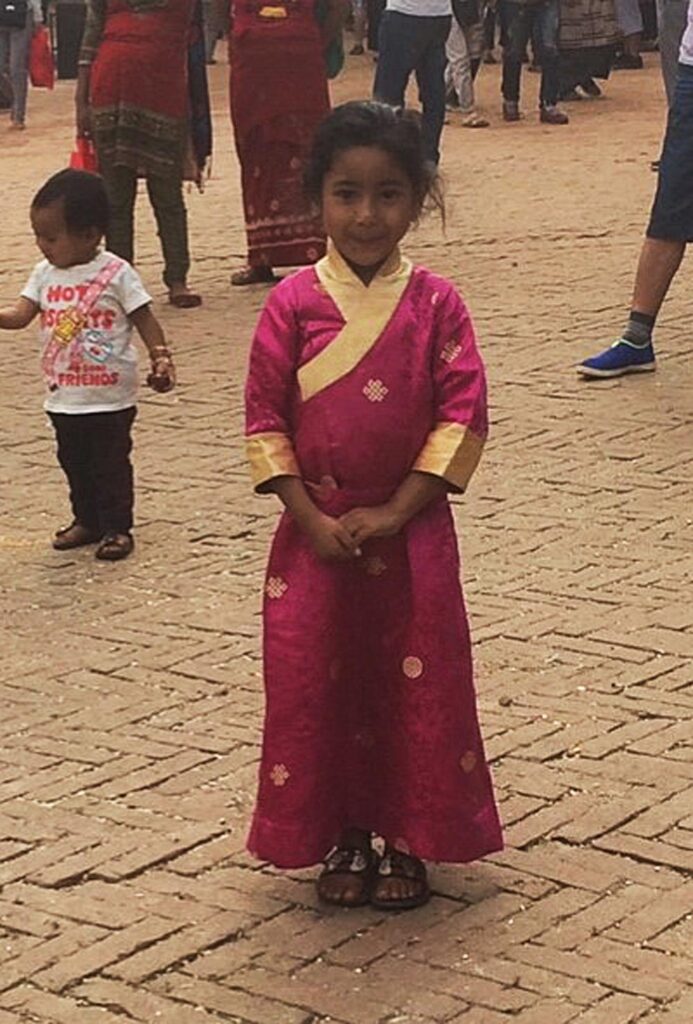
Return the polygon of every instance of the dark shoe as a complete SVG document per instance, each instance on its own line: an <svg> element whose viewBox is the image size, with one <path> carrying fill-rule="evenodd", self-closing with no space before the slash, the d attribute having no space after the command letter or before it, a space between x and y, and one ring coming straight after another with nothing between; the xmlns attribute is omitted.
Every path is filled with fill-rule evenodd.
<svg viewBox="0 0 693 1024"><path fill-rule="evenodd" d="M580 88L590 97L597 98L602 96L602 91L598 84L592 78L588 78L579 83Z"/></svg>
<svg viewBox="0 0 693 1024"><path fill-rule="evenodd" d="M373 883L376 876L380 860L379 855L372 849L363 850L359 848L343 848L337 847L327 857L317 881L317 896L324 902L334 905L350 908L363 906L369 902ZM338 896L330 887L330 882L335 882L341 880L350 886L353 894L348 898L343 894Z"/></svg>
<svg viewBox="0 0 693 1024"><path fill-rule="evenodd" d="M431 895L425 866L419 858L390 848L385 854L380 863L377 878L370 901L372 906L382 910L399 910L410 909L421 906L429 901ZM392 896L392 880L410 883L411 894L407 896Z"/></svg>
<svg viewBox="0 0 693 1024"><path fill-rule="evenodd" d="M616 57L612 65L613 70L638 70L643 69L644 66L642 58L638 55L631 55L623 53Z"/></svg>
<svg viewBox="0 0 693 1024"><path fill-rule="evenodd" d="M61 551L72 549L96 543L101 539L101 535L97 532L74 520L69 526L59 529L56 533L52 542L53 549Z"/></svg>
<svg viewBox="0 0 693 1024"><path fill-rule="evenodd" d="M516 122L520 120L521 116L518 103L514 101L508 101L504 100L502 109L503 115L503 120L507 122Z"/></svg>
<svg viewBox="0 0 693 1024"><path fill-rule="evenodd" d="M103 538L94 556L99 560L116 561L126 558L132 551L134 547L134 541L131 534L106 533Z"/></svg>
<svg viewBox="0 0 693 1024"><path fill-rule="evenodd" d="M359 44L355 44L349 51L350 55L357 56L363 55L365 51L363 46Z"/></svg>
<svg viewBox="0 0 693 1024"><path fill-rule="evenodd" d="M489 49L484 52L483 57L483 63L488 65L492 65L497 63L497 59L493 50Z"/></svg>
<svg viewBox="0 0 693 1024"><path fill-rule="evenodd" d="M540 121L545 124L556 125L564 125L569 124L569 119L567 115L556 106L544 106L540 108Z"/></svg>

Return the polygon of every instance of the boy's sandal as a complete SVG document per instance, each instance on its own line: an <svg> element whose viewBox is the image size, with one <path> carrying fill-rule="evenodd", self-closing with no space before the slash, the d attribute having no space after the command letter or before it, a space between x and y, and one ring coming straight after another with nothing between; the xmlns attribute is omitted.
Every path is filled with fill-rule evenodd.
<svg viewBox="0 0 693 1024"><path fill-rule="evenodd" d="M115 561L126 558L132 551L134 547L134 541L131 534L106 533L95 553L95 557L100 560Z"/></svg>
<svg viewBox="0 0 693 1024"><path fill-rule="evenodd" d="M231 279L232 286L244 286L265 283L273 283L280 280L274 273L271 267L258 266L258 267L248 266L232 274Z"/></svg>
<svg viewBox="0 0 693 1024"><path fill-rule="evenodd" d="M202 305L202 298L199 294L186 289L185 291L169 292L169 303L176 308L180 309L195 308Z"/></svg>
<svg viewBox="0 0 693 1024"><path fill-rule="evenodd" d="M53 548L60 551L65 550L69 550L98 542L102 536L99 533L92 530L75 520L71 524L56 531L52 544Z"/></svg>
<svg viewBox="0 0 693 1024"><path fill-rule="evenodd" d="M372 907L383 910L399 910L410 909L421 906L429 901L431 894L428 882L426 867L420 859L396 850L388 850L380 862L377 879L370 900ZM414 883L412 896L399 898L387 897L389 879L407 880Z"/></svg>
<svg viewBox="0 0 693 1024"><path fill-rule="evenodd" d="M380 860L378 853L370 848L367 852L357 848L341 848L337 847L326 858L323 869L317 880L317 890L319 898L324 902L343 907L361 907L370 901L372 885L377 873ZM337 880L337 878L357 882L354 886L354 895L350 898L334 896L331 892L327 880Z"/></svg>

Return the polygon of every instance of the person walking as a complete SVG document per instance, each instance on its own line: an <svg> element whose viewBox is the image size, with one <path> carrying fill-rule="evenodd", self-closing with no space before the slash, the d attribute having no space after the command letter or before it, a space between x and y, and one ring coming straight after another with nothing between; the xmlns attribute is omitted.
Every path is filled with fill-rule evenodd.
<svg viewBox="0 0 693 1024"><path fill-rule="evenodd" d="M508 42L503 52L502 92L503 100L503 119L513 123L521 119L519 104L522 67L530 38L534 38L541 70L539 106L541 122L550 125L564 125L569 123L569 117L557 106L559 90L559 61L558 42L559 20L559 0L504 0L503 8Z"/></svg>
<svg viewBox="0 0 693 1024"><path fill-rule="evenodd" d="M416 75L423 111L422 128L425 152L428 159L437 164L440 158L440 140L445 119L446 88L445 84L446 46L452 21L451 0L388 0L381 22L379 37L379 57L373 90L374 98L395 107L404 107L407 84L412 73Z"/></svg>
<svg viewBox="0 0 693 1024"><path fill-rule="evenodd" d="M482 61L485 39L484 31L485 5L477 0L453 0L453 18L446 46L446 54L448 62L445 74L446 89L448 106L457 107L461 115L461 126L471 128L489 127L489 121L475 110L474 83Z"/></svg>
<svg viewBox="0 0 693 1024"><path fill-rule="evenodd" d="M303 172L317 126L330 109L325 51L341 29L342 8L340 0L331 0L323 7L324 0L295 0L282 6L268 6L257 0L231 5L230 108L236 149L240 165L247 240L247 265L231 276L231 285L240 286L275 281L274 268L312 264L325 253L325 238L320 221L303 191Z"/></svg>
<svg viewBox="0 0 693 1024"><path fill-rule="evenodd" d="M595 356L585 359L577 368L579 375L588 378L611 378L633 373L652 372L657 368L652 336L657 316L680 265L688 243L693 241L693 0L689 0L687 24L681 43L677 78L673 103L670 110L659 167L658 186L637 268L630 314L624 330L613 344Z"/></svg>
<svg viewBox="0 0 693 1024"><path fill-rule="evenodd" d="M76 99L78 135L92 137L112 209L106 247L129 262L134 262L134 210L138 177L144 177L157 224L164 260L164 278L171 304L179 308L199 306L202 298L188 287L187 278L190 266L187 219L182 190L183 178L201 181L205 162L211 153L211 125L205 72L201 0L87 0L87 19L80 53Z"/></svg>
<svg viewBox="0 0 693 1024"><path fill-rule="evenodd" d="M9 130L24 130L26 126L26 114L29 76L29 59L31 40L36 28L43 23L43 14L40 0L27 0L24 24L20 26L7 26L0 19L0 73L6 76L11 88L10 119Z"/></svg>

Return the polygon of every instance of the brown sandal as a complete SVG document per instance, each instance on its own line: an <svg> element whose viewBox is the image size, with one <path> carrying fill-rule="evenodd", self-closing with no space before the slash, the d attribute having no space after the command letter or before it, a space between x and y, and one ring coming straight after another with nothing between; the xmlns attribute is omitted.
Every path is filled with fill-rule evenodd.
<svg viewBox="0 0 693 1024"><path fill-rule="evenodd" d="M369 849L365 851L359 848L343 848L337 847L326 858L323 869L317 880L317 890L319 898L324 902L342 907L353 908L366 905L370 901L372 883L377 875L380 858L376 851ZM353 899L340 898L331 895L323 883L328 879L333 879L337 876L359 881L360 885Z"/></svg>
<svg viewBox="0 0 693 1024"><path fill-rule="evenodd" d="M55 535L52 541L52 545L54 549L60 551L69 550L98 542L101 538L100 534L94 531L75 520L71 524L56 531Z"/></svg>
<svg viewBox="0 0 693 1024"><path fill-rule="evenodd" d="M257 284L272 284L279 280L274 273L271 267L258 266L258 267L248 266L232 274L231 279L232 286L245 286Z"/></svg>
<svg viewBox="0 0 693 1024"><path fill-rule="evenodd" d="M95 557L100 560L115 561L126 558L132 551L134 547L134 541L131 534L106 533L103 537L101 542L95 553Z"/></svg>
<svg viewBox="0 0 693 1024"><path fill-rule="evenodd" d="M176 308L181 309L196 308L202 305L202 299L200 295L188 289L185 285L182 286L174 286L177 290L169 289L169 303Z"/></svg>
<svg viewBox="0 0 693 1024"><path fill-rule="evenodd" d="M425 864L418 858L393 849L388 849L380 862L377 878L370 901L375 908L383 910L400 910L416 908L428 902L431 896ZM415 883L415 890L410 897L392 898L385 895L390 878L410 881Z"/></svg>

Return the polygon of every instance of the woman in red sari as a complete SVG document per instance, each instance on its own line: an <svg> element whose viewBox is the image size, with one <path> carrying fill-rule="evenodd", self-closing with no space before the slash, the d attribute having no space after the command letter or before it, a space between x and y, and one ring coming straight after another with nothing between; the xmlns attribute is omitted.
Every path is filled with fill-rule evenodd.
<svg viewBox="0 0 693 1024"><path fill-rule="evenodd" d="M273 268L314 263L325 254L325 239L320 222L303 192L303 170L316 128L330 108L324 49L339 28L343 7L342 0L231 0L231 115L242 178L242 188L248 247L248 266L232 276L232 285L242 285L274 280ZM318 19L323 5L326 9L321 25Z"/></svg>
<svg viewBox="0 0 693 1024"><path fill-rule="evenodd" d="M165 262L164 279L172 305L182 307L200 305L200 297L189 290L186 282L190 264L186 213L182 192L183 176L199 180L211 147L199 0L87 0L87 20L80 54L77 99L78 134L92 136L111 205L111 220L107 236L108 249L133 263L133 219L138 177L144 177L156 219ZM204 74L200 78L195 46L196 36ZM191 137L202 120L204 139ZM200 97L191 93L193 85Z"/></svg>

